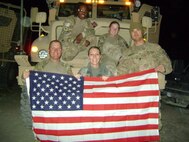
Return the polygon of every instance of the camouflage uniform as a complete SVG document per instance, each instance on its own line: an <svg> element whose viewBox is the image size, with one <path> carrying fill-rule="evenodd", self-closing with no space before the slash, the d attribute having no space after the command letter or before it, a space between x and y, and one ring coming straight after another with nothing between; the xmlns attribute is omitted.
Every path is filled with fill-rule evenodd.
<svg viewBox="0 0 189 142"><path fill-rule="evenodd" d="M100 47L102 54L102 60L101 60L106 66L110 71L114 73L114 75L117 75L116 67L117 67L119 60L121 57L123 52L127 49L128 45L126 41L119 35L114 36L116 37L111 37L108 32L107 34L105 34L100 37L99 38L98 46Z"/></svg>
<svg viewBox="0 0 189 142"><path fill-rule="evenodd" d="M96 68L91 67L91 66L89 63L87 67L85 67L81 68L79 72L79 74L81 74L83 76L93 76L97 77L106 76L112 76L113 74L105 67L107 66L100 65L100 67L96 69Z"/></svg>
<svg viewBox="0 0 189 142"><path fill-rule="evenodd" d="M158 73L159 83L160 89L164 89L165 87L165 75L171 73L172 71L172 67L171 62L165 51L157 44L149 43L150 42L145 42L143 45L139 46L133 46L124 52L122 57L117 68L118 72L119 75L124 74L146 70L148 69L158 67L156 66L163 65L165 68L165 72L163 73Z"/></svg>
<svg viewBox="0 0 189 142"><path fill-rule="evenodd" d="M34 68L34 70L39 71L49 72L54 73L64 74L73 75L72 71L70 66L62 62L55 63L53 62L49 59L48 59L46 60L45 60L41 62L38 63Z"/></svg>
<svg viewBox="0 0 189 142"><path fill-rule="evenodd" d="M166 81L165 80L165 75L171 73L172 71L172 67L171 62L165 51L157 44L149 43L147 42L142 45L138 46L134 46L130 48L126 51L124 52L122 57L117 68L118 72L119 75L124 74L126 74L136 72L146 70L151 68L155 68L160 65L163 65L165 69L165 72L163 73L158 72L158 78L160 90L165 88ZM161 118L161 111L159 111L159 129L163 128L162 127Z"/></svg>
<svg viewBox="0 0 189 142"><path fill-rule="evenodd" d="M92 25L90 20L88 19L86 19L82 20L77 17L71 16L65 20L65 21L63 25L63 29L59 37L59 39L62 43L64 50L62 57L63 60L68 61L72 60L79 52L84 50L86 49L85 45L85 41L87 40L90 42L93 40L94 36L94 29ZM84 37L82 41L78 44L74 42L75 39L78 34L79 34L82 33L83 37Z"/></svg>

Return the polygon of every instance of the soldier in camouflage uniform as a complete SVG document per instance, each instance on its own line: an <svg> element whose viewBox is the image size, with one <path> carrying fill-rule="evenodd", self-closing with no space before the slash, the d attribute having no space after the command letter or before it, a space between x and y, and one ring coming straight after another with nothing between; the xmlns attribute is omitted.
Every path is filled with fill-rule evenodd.
<svg viewBox="0 0 189 142"><path fill-rule="evenodd" d="M155 68L158 73L158 78L160 90L164 89L165 87L166 82L165 79L165 75L166 75L172 72L172 67L171 62L165 51L157 44L149 43L150 42L145 42L143 38L143 29L140 23L133 23L130 28L131 39L132 38L134 42L134 45L124 52L122 57L117 68L118 72L119 75L131 73L145 70L153 68ZM161 122L161 118L159 124L160 124L159 128L160 130L162 126Z"/></svg>
<svg viewBox="0 0 189 142"><path fill-rule="evenodd" d="M49 47L49 59L47 59L43 61L38 63L34 68L34 70L39 71L49 72L54 73L66 74L73 75L72 71L70 66L60 61L60 60L62 53L62 47L61 42L57 40L54 40L50 42ZM29 75L29 71L24 71L23 76L24 79L28 77Z"/></svg>
<svg viewBox="0 0 189 142"><path fill-rule="evenodd" d="M106 67L107 66L105 66L100 63L101 56L101 52L99 48L100 47L93 46L88 50L88 54L89 60L90 61L87 67L85 67L81 68L78 74L82 75L83 76L88 76L103 77L101 78L105 80L109 77L107 76L113 76L113 73L110 72Z"/></svg>
<svg viewBox="0 0 189 142"><path fill-rule="evenodd" d="M62 58L63 60L68 61L72 60L79 52L85 50L91 43L91 42L94 38L94 27L95 23L92 24L90 20L88 19L87 18L88 14L88 10L86 5L80 5L78 10L77 13L77 17L73 16L71 16L65 19L65 21L63 24L63 29L59 37L59 39L62 43L64 50L64 52Z"/></svg>
<svg viewBox="0 0 189 142"><path fill-rule="evenodd" d="M50 42L49 47L49 56L50 58L43 61L37 64L34 68L34 70L39 71L55 73L66 74L72 75L72 72L70 66L60 61L60 60L62 53L62 47L61 42L57 40L54 40ZM23 85L22 90L20 103L20 107L22 119L25 124L28 128L32 128L32 118L29 99L27 94L27 90L25 85L24 87ZM29 71L27 70L26 69L23 73L23 79L25 79L28 77L29 77ZM24 81L26 80L22 80Z"/></svg>
<svg viewBox="0 0 189 142"><path fill-rule="evenodd" d="M108 33L101 36L99 38L98 46L99 46L102 52L102 61L110 71L114 73L114 75L117 75L116 67L117 67L120 57L121 58L123 51L125 51L127 49L128 45L126 41L119 35L118 35L120 28L120 26L118 22L116 21L112 21L109 26L109 31Z"/></svg>

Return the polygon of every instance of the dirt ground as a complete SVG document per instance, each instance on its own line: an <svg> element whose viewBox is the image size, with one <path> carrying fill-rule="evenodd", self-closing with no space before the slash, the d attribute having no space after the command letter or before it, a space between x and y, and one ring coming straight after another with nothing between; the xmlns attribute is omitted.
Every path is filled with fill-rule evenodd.
<svg viewBox="0 0 189 142"><path fill-rule="evenodd" d="M0 141L3 142L33 142L35 141L32 130L29 129L24 126L20 115L20 91L19 87L15 87L11 89L8 89L10 90L0 88ZM161 138L161 142L189 142L189 110L187 110L172 106L162 103L162 116L163 128L160 133Z"/></svg>

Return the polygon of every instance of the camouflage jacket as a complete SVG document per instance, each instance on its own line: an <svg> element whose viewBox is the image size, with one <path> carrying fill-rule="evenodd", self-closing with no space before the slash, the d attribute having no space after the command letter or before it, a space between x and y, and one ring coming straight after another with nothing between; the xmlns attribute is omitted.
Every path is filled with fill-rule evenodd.
<svg viewBox="0 0 189 142"><path fill-rule="evenodd" d="M128 46L128 45L126 41L119 35L118 35L114 37L110 37L108 32L107 34L105 34L99 37L99 39L98 46L100 47L102 54L102 56L105 56L116 62L116 64L117 64L125 49L126 50Z"/></svg>
<svg viewBox="0 0 189 142"><path fill-rule="evenodd" d="M89 37L94 35L94 29L92 25L90 20L88 19L86 19L82 20L77 17L71 16L67 18L66 18L64 23L63 24L63 28L61 33L59 37L59 40L63 43L63 47L67 47L69 43L69 42L73 43L76 37L79 33L83 33L82 34L84 38L83 43L85 39L86 41L86 39L90 41L90 38ZM77 22L77 27L75 27L76 25Z"/></svg>
<svg viewBox="0 0 189 142"><path fill-rule="evenodd" d="M59 39L62 43L64 50L62 57L63 60L68 61L73 60L81 50L82 51L86 49L85 45L85 41L88 40L90 43L94 38L94 29L92 25L90 20L88 19L86 19L82 20L77 17L71 16L67 18L63 24L63 28L61 33L59 37ZM83 37L84 37L80 43L78 44L74 42L74 41L76 37L79 33L82 33Z"/></svg>
<svg viewBox="0 0 189 142"><path fill-rule="evenodd" d="M87 65L89 66L81 68L79 72L77 73L80 74L83 76L93 76L97 77L106 76L113 76L113 75L105 66L101 65L99 65L101 66L97 69L92 68L90 64Z"/></svg>
<svg viewBox="0 0 189 142"><path fill-rule="evenodd" d="M39 71L49 72L53 73L57 73L64 74L73 75L71 68L69 65L62 62L57 63L53 63L50 59L46 59L48 60L45 60L41 62L38 63L34 68L34 70Z"/></svg>
<svg viewBox="0 0 189 142"><path fill-rule="evenodd" d="M118 75L131 73L145 70L157 67L157 66L162 65L165 67L165 71L162 75L162 73L158 73L159 82L160 86L160 89L163 89L165 86L165 75L170 73L172 72L172 68L171 61L164 50L157 44L147 42L140 46L133 46L124 52L122 57L119 62L119 63L118 67L117 65Z"/></svg>

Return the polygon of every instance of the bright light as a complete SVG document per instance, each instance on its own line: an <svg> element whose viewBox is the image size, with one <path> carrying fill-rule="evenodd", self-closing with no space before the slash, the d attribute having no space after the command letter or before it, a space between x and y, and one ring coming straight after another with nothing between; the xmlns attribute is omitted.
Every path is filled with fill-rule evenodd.
<svg viewBox="0 0 189 142"><path fill-rule="evenodd" d="M132 3L128 0L126 0L125 4L128 6L132 5L130 4Z"/></svg>
<svg viewBox="0 0 189 142"><path fill-rule="evenodd" d="M44 37L46 35L42 34L41 33L40 37Z"/></svg>
<svg viewBox="0 0 189 142"><path fill-rule="evenodd" d="M102 4L103 2L104 4L104 0L98 0L98 3Z"/></svg>
<svg viewBox="0 0 189 142"><path fill-rule="evenodd" d="M100 4L104 3L104 0L86 0L86 3L100 3Z"/></svg>
<svg viewBox="0 0 189 142"><path fill-rule="evenodd" d="M60 3L63 3L65 1L63 0L59 0Z"/></svg>
<svg viewBox="0 0 189 142"><path fill-rule="evenodd" d="M86 0L86 3L91 3L91 0Z"/></svg>
<svg viewBox="0 0 189 142"><path fill-rule="evenodd" d="M36 46L32 46L31 51L32 52L36 52L34 53L38 52L38 47Z"/></svg>

